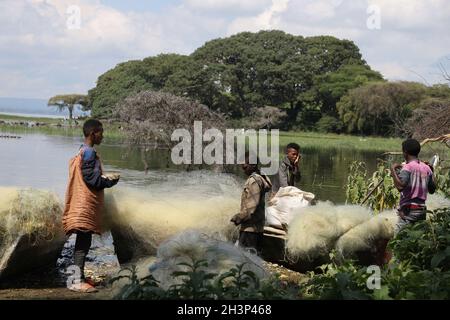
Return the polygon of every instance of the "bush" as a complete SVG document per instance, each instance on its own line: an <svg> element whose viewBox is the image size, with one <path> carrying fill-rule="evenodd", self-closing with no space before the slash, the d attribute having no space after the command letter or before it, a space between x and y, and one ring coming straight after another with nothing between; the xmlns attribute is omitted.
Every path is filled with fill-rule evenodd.
<svg viewBox="0 0 450 320"><path fill-rule="evenodd" d="M361 268L355 265L353 261L349 260L342 262L338 262L335 252L331 252L330 257L331 263L324 265L320 267L321 274L316 274L313 272L309 272L310 280L301 287L302 293L306 298L321 299L340 299L365 300L370 299L370 293L366 285L367 279L369 275L364 268Z"/></svg>
<svg viewBox="0 0 450 320"><path fill-rule="evenodd" d="M178 265L188 266L188 271L181 271L173 272L172 276L181 280L181 283L172 285L166 290L161 287L159 282L151 275L138 279L136 267L126 268L121 271L118 276L112 279L111 284L122 279L127 279L128 283L121 288L120 292L116 295L115 299L137 299L141 300L156 299L186 299L205 300L218 299L222 300L227 299L293 299L298 292L285 287L275 278L271 278L262 282L253 271L244 271L244 264L237 265L226 272L219 274L207 272L208 262L204 259L190 263L182 263ZM125 271L127 275L122 275Z"/></svg>
<svg viewBox="0 0 450 320"><path fill-rule="evenodd" d="M400 198L400 194L394 186L393 180L390 176L389 170L384 162L379 162L376 170L369 179L367 176L367 170L364 163L360 162L353 162L350 167L346 188L346 202L353 204L361 204L369 193L374 190L365 203L368 206L376 212L394 208L399 202Z"/></svg>
<svg viewBox="0 0 450 320"><path fill-rule="evenodd" d="M318 121L316 125L316 129L320 132L324 132L326 133L331 132L336 133L340 133L343 125L341 121L336 118L331 116L325 115Z"/></svg>
<svg viewBox="0 0 450 320"><path fill-rule="evenodd" d="M407 263L410 268L414 270L432 270L439 268L444 271L450 271L450 209L441 209L435 211L430 214L429 220L418 222L401 231L394 240L391 240L390 247L395 253L395 257L399 260Z"/></svg>
<svg viewBox="0 0 450 320"><path fill-rule="evenodd" d="M169 148L178 143L171 140L171 136L175 129L186 129L193 137L193 126L195 121L202 121L203 130L215 128L223 131L225 118L222 115L212 111L207 107L191 100L179 97L169 93L150 91L144 91L135 95L127 97L124 101L116 105L115 116L124 126L127 142L133 145L142 145L146 146L151 145L167 147Z"/></svg>

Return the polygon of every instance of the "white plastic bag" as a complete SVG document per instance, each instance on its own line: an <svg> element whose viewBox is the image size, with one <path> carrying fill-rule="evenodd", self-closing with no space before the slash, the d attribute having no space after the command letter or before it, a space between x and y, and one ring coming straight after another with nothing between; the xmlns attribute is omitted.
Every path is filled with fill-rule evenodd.
<svg viewBox="0 0 450 320"><path fill-rule="evenodd" d="M279 189L275 196L270 200L268 205L266 208L266 225L271 227L283 229L288 226L294 217L302 212L302 208L309 206L315 195L311 193L303 191L295 187L285 187Z"/></svg>

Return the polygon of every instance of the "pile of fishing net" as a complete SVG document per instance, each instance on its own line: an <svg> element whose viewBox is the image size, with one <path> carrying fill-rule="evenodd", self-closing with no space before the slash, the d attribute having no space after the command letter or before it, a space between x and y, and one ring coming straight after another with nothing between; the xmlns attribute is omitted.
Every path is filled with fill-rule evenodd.
<svg viewBox="0 0 450 320"><path fill-rule="evenodd" d="M61 223L62 213L62 209L56 195L50 192L27 188L28 189L21 189L9 187L0 187L0 277L4 277L32 270L35 268L55 262L64 240Z"/></svg>
<svg viewBox="0 0 450 320"><path fill-rule="evenodd" d="M0 246L10 240L23 235L32 235L34 241L52 240L62 230L61 223L62 209L57 196L53 193L29 188L25 189L21 189L9 187L0 187Z"/></svg>
<svg viewBox="0 0 450 320"><path fill-rule="evenodd" d="M207 266L201 267L200 270L218 275L229 271L239 265L243 265L243 272L250 271L254 273L258 278L263 279L270 276L264 267L264 261L256 255L236 246L222 238L222 239L210 236L195 230L188 230L175 235L162 243L158 248L156 258L143 259L137 263L138 269L138 276L142 278L150 273L159 281L162 288L166 289L175 284L180 284L182 280L181 277L174 277L172 273L183 271L192 271L189 266L183 264L193 265L194 262L207 261Z"/></svg>
<svg viewBox="0 0 450 320"><path fill-rule="evenodd" d="M428 210L433 210L450 207L450 199L440 194L436 193L434 194L428 194L426 204Z"/></svg>
<svg viewBox="0 0 450 320"><path fill-rule="evenodd" d="M148 252L156 253L156 248L165 240L178 233L190 229L196 229L206 234L213 235L223 238L231 239L236 229L229 219L239 210L239 197L225 193L212 195L197 193L187 194L180 192L155 193L150 190L141 190L134 188L122 188L107 192L105 202L106 208L105 225L112 230L131 230L138 238L135 242L142 242L138 245L146 246Z"/></svg>
<svg viewBox="0 0 450 320"><path fill-rule="evenodd" d="M302 209L302 213L295 216L289 227L286 244L286 250L290 258L294 260L301 259L306 259L311 260L315 258L327 256L334 249L344 257L349 257L358 252L369 250L378 244L379 241L391 239L394 234L394 228L398 218L395 211L387 211L376 215L369 209L365 207L357 205L336 205L326 202L320 202L315 206L310 206Z"/></svg>

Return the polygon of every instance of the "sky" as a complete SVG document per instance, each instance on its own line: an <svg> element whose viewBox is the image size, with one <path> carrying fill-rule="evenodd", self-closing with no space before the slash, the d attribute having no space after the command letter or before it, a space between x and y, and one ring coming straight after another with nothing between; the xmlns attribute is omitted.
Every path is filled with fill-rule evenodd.
<svg viewBox="0 0 450 320"><path fill-rule="evenodd" d="M232 35L239 32L277 29L296 35L308 36L329 35L354 41L361 51L363 57L373 69L381 72L386 79L416 81L427 84L446 83L438 66L442 63L450 72L450 1L446 0L231 0L44 0L0 0L0 97L37 98L47 99L55 94L76 93L85 93L95 85L98 76L122 62L170 52L184 54L189 54L209 40Z"/></svg>

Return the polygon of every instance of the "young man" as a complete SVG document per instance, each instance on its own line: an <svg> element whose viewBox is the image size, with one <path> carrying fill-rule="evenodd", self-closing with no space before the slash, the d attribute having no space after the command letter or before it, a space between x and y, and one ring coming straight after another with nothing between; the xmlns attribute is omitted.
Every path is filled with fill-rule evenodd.
<svg viewBox="0 0 450 320"><path fill-rule="evenodd" d="M84 143L81 147L77 156L70 160L69 173L69 180L66 193L65 206L63 217L63 227L65 232L68 236L73 233L77 234L74 253L74 263L79 269L79 278L68 288L74 291L85 292L95 292L96 290L93 285L87 282L85 278L84 271L85 260L91 245L92 233L101 234L101 215L103 207L104 195L104 188L109 188L115 185L119 181L118 177L112 180L102 176L102 167L101 162L93 146L101 144L103 137L103 128L101 122L94 119L85 121L83 128L84 137L85 137Z"/></svg>
<svg viewBox="0 0 450 320"><path fill-rule="evenodd" d="M281 187L293 186L297 186L300 181L301 177L300 168L299 168L301 156L300 153L300 146L295 143L289 143L286 148L286 155L282 161L279 168L277 175L275 176L272 191L274 195Z"/></svg>
<svg viewBox="0 0 450 320"><path fill-rule="evenodd" d="M436 187L433 175L433 168L427 163L420 161L418 157L421 147L419 142L414 139L407 139L402 144L403 156L407 163L403 166L396 163L392 164L391 169L391 175L393 178L395 187L401 192L400 202L398 211L399 219L394 233L398 233L405 225L426 219L426 207L425 203L427 198L427 193L434 194ZM397 174L398 168L402 170Z"/></svg>
<svg viewBox="0 0 450 320"><path fill-rule="evenodd" d="M265 220L265 196L271 187L271 183L268 177L261 175L258 165L259 163L258 159L256 164L250 164L249 157L250 159L248 152L245 157L245 163L241 166L248 178L241 196L241 205L240 212L234 216L231 220L235 225L240 225L239 246L250 249L254 249L258 255L261 251L261 243L263 235Z"/></svg>

